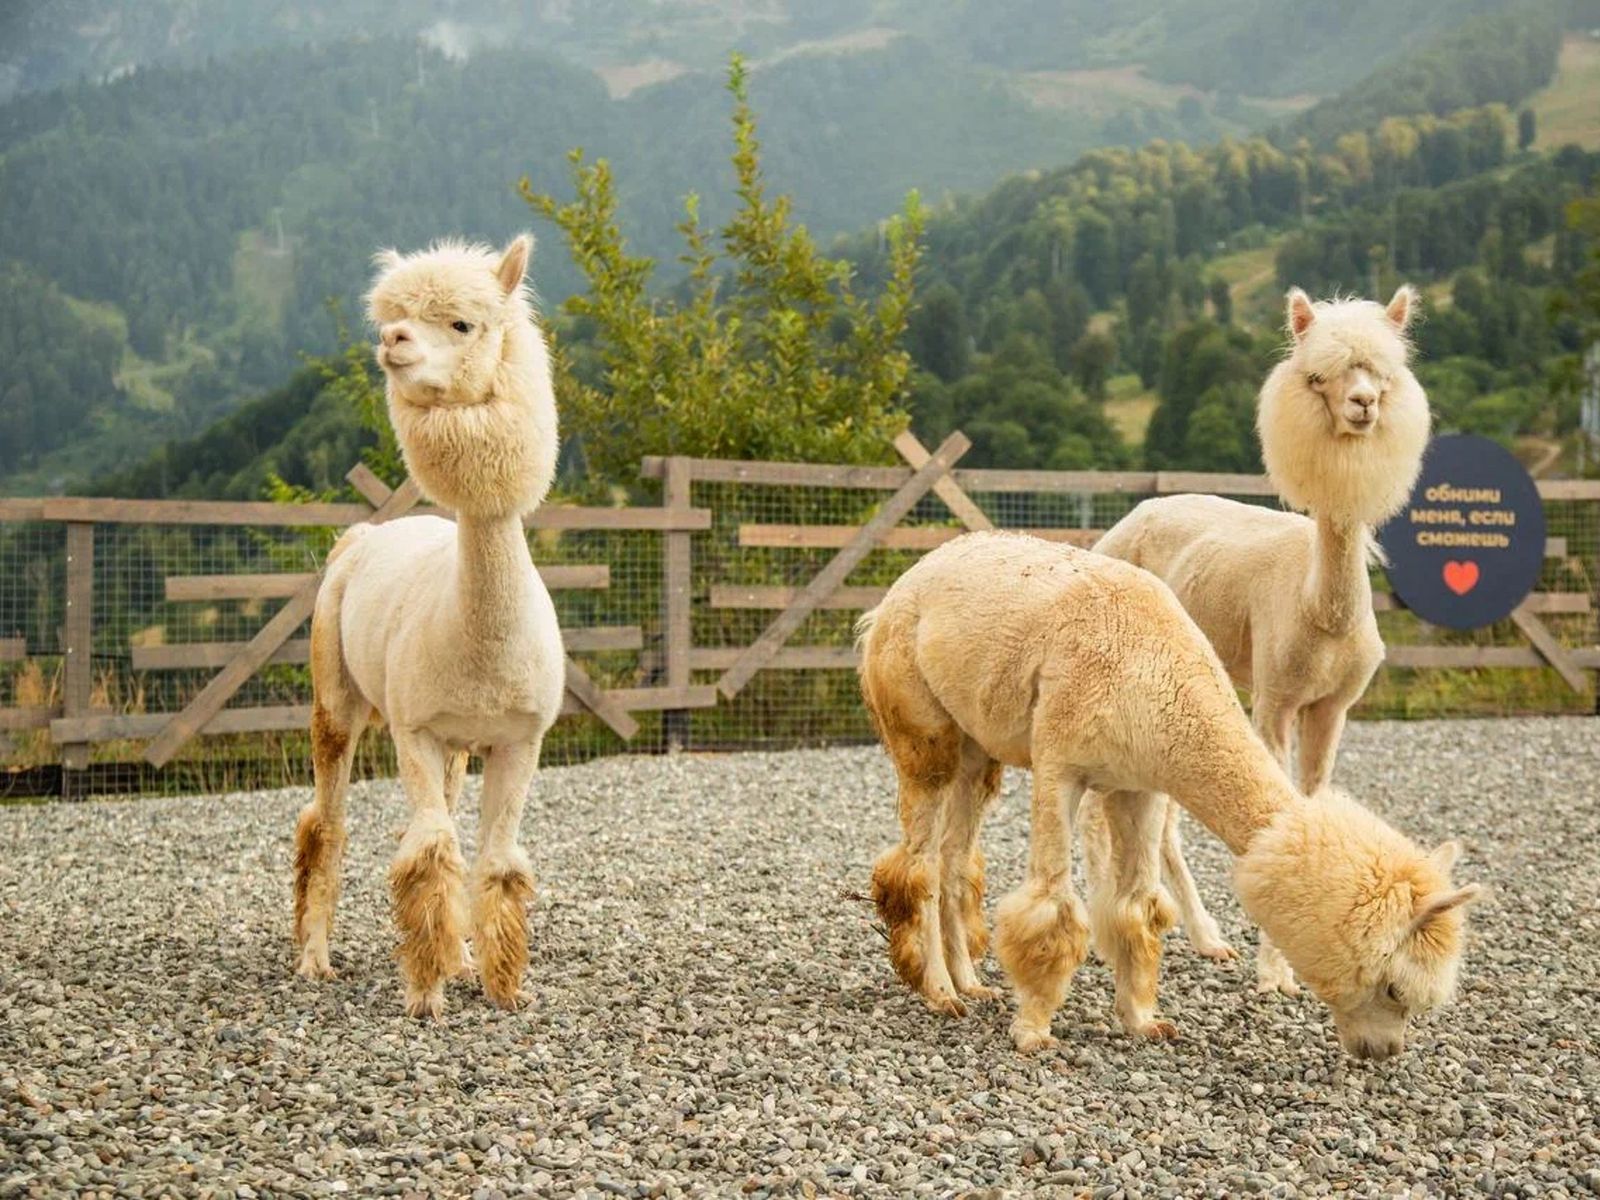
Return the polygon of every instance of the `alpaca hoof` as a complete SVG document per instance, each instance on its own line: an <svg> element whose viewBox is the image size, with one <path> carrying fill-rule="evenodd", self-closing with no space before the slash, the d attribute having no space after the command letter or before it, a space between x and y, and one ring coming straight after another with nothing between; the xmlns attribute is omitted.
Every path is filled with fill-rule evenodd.
<svg viewBox="0 0 1600 1200"><path fill-rule="evenodd" d="M489 994L488 998L495 1007L508 1012L517 1012L532 1006L534 999L531 993L522 989L518 989L507 996L498 996Z"/></svg>
<svg viewBox="0 0 1600 1200"><path fill-rule="evenodd" d="M952 995L945 993L924 997L928 1007L933 1011L950 1017L959 1018L964 1017L967 1013L967 1008L961 1000Z"/></svg>
<svg viewBox="0 0 1600 1200"><path fill-rule="evenodd" d="M475 980L478 974L477 967L468 943L463 940L460 952L461 966L453 977L458 980L469 981Z"/></svg>
<svg viewBox="0 0 1600 1200"><path fill-rule="evenodd" d="M1299 997L1301 989L1290 970L1286 969L1281 972L1263 971L1259 973L1255 987L1256 993L1262 995L1281 994L1288 997Z"/></svg>
<svg viewBox="0 0 1600 1200"><path fill-rule="evenodd" d="M1000 1000L1004 994L1000 989L975 983L958 989L963 997L974 1002L989 1003Z"/></svg>
<svg viewBox="0 0 1600 1200"><path fill-rule="evenodd" d="M308 948L303 951L296 968L297 975L308 980L325 980L335 978L336 973L329 963L325 953L317 953Z"/></svg>
<svg viewBox="0 0 1600 1200"><path fill-rule="evenodd" d="M445 1001L442 987L437 986L426 991L408 990L405 1003L406 1014L413 1018L432 1018L436 1020L442 1019L445 1006Z"/></svg>
<svg viewBox="0 0 1600 1200"><path fill-rule="evenodd" d="M1057 1045L1057 1040L1047 1030L1023 1026L1014 1022L1011 1032L1016 1051L1023 1054L1031 1054L1050 1049Z"/></svg>
<svg viewBox="0 0 1600 1200"><path fill-rule="evenodd" d="M1154 1041L1173 1041L1179 1039L1179 1030L1174 1022L1164 1019L1152 1019L1129 1030L1131 1035Z"/></svg>
<svg viewBox="0 0 1600 1200"><path fill-rule="evenodd" d="M1213 943L1195 943L1194 948L1196 953L1203 957L1219 963L1235 961L1238 956L1233 947L1225 942L1220 941Z"/></svg>

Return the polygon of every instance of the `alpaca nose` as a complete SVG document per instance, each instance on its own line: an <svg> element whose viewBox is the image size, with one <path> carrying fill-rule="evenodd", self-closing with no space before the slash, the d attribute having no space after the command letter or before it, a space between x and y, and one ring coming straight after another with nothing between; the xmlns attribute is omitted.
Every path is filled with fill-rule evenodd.
<svg viewBox="0 0 1600 1200"><path fill-rule="evenodd" d="M405 327L399 324L390 324L381 329L380 336L384 345L392 348L400 343L410 341L411 336Z"/></svg>
<svg viewBox="0 0 1600 1200"><path fill-rule="evenodd" d="M1383 1061L1395 1056L1403 1049L1402 1039L1392 1037L1380 1040L1372 1040L1362 1039L1354 1049L1355 1056L1361 1060Z"/></svg>

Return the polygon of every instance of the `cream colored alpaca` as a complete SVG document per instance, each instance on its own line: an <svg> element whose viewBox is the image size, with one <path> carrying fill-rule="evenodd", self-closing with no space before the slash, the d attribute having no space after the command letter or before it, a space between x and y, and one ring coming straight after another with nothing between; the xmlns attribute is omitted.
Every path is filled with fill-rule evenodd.
<svg viewBox="0 0 1600 1200"><path fill-rule="evenodd" d="M515 1008L525 1000L520 984L527 960L526 905L534 890L530 865L516 835L543 738L563 702L565 659L553 605L531 561L521 517L540 503L553 480L557 453L556 415L547 350L523 284L531 239L523 235L499 253L449 242L409 257L386 251L367 303L381 337L376 356L386 376L388 409L410 473L428 496L457 517L416 516L348 530L331 552L312 621L314 799L301 814L296 836L295 913L300 975L330 977L329 944L345 837L344 801L356 739L371 718L388 721L411 816L389 875L407 1010L413 1015L442 1013L444 980L471 969L465 941L470 928L485 992L500 1007ZM469 747L485 756L480 845L470 885L466 883L453 817Z"/></svg>
<svg viewBox="0 0 1600 1200"><path fill-rule="evenodd" d="M1049 1023L1086 951L1089 928L1115 968L1118 1017L1131 1033L1159 1037L1174 1032L1154 1011L1161 933L1172 919L1159 887L1160 792L1175 798L1238 855L1234 876L1242 902L1332 1011L1344 1046L1359 1057L1386 1057L1402 1048L1407 1019L1446 1000L1455 984L1465 905L1478 891L1449 885L1452 843L1429 855L1361 806L1340 796L1305 800L1250 725L1216 654L1170 591L1149 573L1098 555L1013 533L966 534L931 553L905 573L862 623L862 689L898 775L903 842L880 856L873 871L874 899L890 933L890 957L897 970L936 1010L959 1016L964 997L987 997L973 964L983 940L977 830L997 787L1000 763L1033 768L1032 832L1026 881L1000 902L996 951L1019 996L1012 1037L1024 1052L1050 1044ZM1114 885L1092 893L1088 920L1072 883L1071 839L1080 797L1090 785L1108 793L1104 811L1117 846Z"/></svg>
<svg viewBox="0 0 1600 1200"><path fill-rule="evenodd" d="M1094 550L1145 568L1162 578L1208 637L1235 683L1250 689L1253 720L1271 752L1287 766L1292 732L1298 726L1299 787L1310 796L1328 786L1348 710L1364 691L1385 653L1372 608L1368 563L1373 530L1406 503L1429 437L1430 416L1425 393L1409 369L1405 331L1417 303L1410 287L1401 287L1387 306L1359 300L1313 303L1297 288L1288 293L1289 355L1272 371L1259 396L1258 426L1267 472L1285 500L1307 517L1210 496L1187 495L1146 501L1104 535ZM1163 864L1182 922L1199 952L1216 957L1232 955L1200 898L1181 851L1178 810L1169 804L1164 812ZM1258 961L1258 988L1294 992L1294 976L1269 939L1263 940ZM1107 839L1097 833L1096 798L1086 806L1085 843L1092 881Z"/></svg>

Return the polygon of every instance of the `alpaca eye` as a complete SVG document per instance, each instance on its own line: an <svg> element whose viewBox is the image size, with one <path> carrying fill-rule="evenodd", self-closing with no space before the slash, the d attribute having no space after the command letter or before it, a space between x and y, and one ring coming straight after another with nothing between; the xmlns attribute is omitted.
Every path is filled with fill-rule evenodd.
<svg viewBox="0 0 1600 1200"><path fill-rule="evenodd" d="M1310 385L1314 387L1320 387L1325 381L1324 375L1313 373L1307 376L1307 380Z"/></svg>
<svg viewBox="0 0 1600 1200"><path fill-rule="evenodd" d="M1400 993L1394 984L1389 984L1386 989L1386 994L1389 1001L1399 1007L1404 1007L1404 1003Z"/></svg>
<svg viewBox="0 0 1600 1200"><path fill-rule="evenodd" d="M457 320L452 323L451 327L459 333L463 334L470 333L472 326L468 322L461 320Z"/></svg>

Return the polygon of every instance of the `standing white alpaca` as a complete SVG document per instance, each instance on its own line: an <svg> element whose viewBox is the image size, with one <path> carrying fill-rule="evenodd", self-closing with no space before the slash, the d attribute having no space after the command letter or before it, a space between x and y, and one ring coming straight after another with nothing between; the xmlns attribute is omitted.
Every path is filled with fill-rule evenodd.
<svg viewBox="0 0 1600 1200"><path fill-rule="evenodd" d="M516 837L544 735L562 706L565 660L554 608L531 560L521 518L541 502L553 479L557 455L557 425L548 354L523 283L532 240L524 234L498 255L486 247L444 243L413 255L384 251L367 306L382 339L375 355L386 376L388 410L409 470L425 494L457 517L417 516L349 529L332 550L312 622L314 799L301 814L296 834L295 925L300 975L330 977L329 944L345 838L344 801L356 739L373 717L389 723L411 816L389 874L407 1011L414 1016L442 1013L444 980L468 970L469 922L484 990L495 1004L514 1009L526 1000L520 984L527 961L526 905L534 890L530 864ZM468 898L453 816L469 747L484 755L480 844Z"/></svg>
<svg viewBox="0 0 1600 1200"><path fill-rule="evenodd" d="M950 541L905 572L862 623L861 679L865 698L897 771L903 841L879 857L873 870L873 896L890 933L890 960L934 1010L960 1015L964 996L987 997L969 957L976 835L1003 763L1033 770L1032 828L1026 881L999 904L996 953L1019 994L1012 1038L1024 1052L1050 1044L1049 1022L1086 950L1088 923L1072 881L1072 836L1079 800L1089 785L1107 791L1103 810L1115 844L1115 886L1090 894L1095 941L1115 967L1118 1015L1129 1032L1159 1038L1176 1032L1153 1012L1162 934L1172 917L1159 885L1160 793L1170 794L1238 855L1234 876L1243 904L1332 1010L1344 1046L1358 1056L1383 1058L1400 1050L1409 1016L1443 1002L1454 986L1461 948L1463 907L1478 891L1449 884L1453 842L1428 855L1372 813L1335 793L1309 800L1300 795L1248 721L1216 653L1167 587L1145 571L1099 555L1017 534L977 533Z"/></svg>
<svg viewBox="0 0 1600 1200"><path fill-rule="evenodd" d="M1299 788L1309 796L1327 787L1348 710L1363 693L1385 653L1372 607L1368 562L1374 543L1371 531L1404 505L1419 472L1431 425L1426 395L1407 365L1409 347L1404 335L1417 303L1411 287L1401 287L1386 307L1370 301L1313 302L1297 288L1286 299L1291 352L1270 374L1259 397L1258 428L1267 472L1283 498L1307 517L1211 496L1187 495L1145 501L1105 534L1094 550L1145 568L1165 581L1212 643L1234 682L1250 690L1253 720L1272 754L1288 766L1292 733L1298 724ZM1202 902L1181 852L1178 810L1168 804L1164 820L1162 862L1184 925L1199 952L1218 957L1231 954ZM1265 936L1258 957L1258 989L1295 993L1294 973ZM1092 885L1105 877L1099 866L1107 846L1092 799L1086 810L1085 846Z"/></svg>

